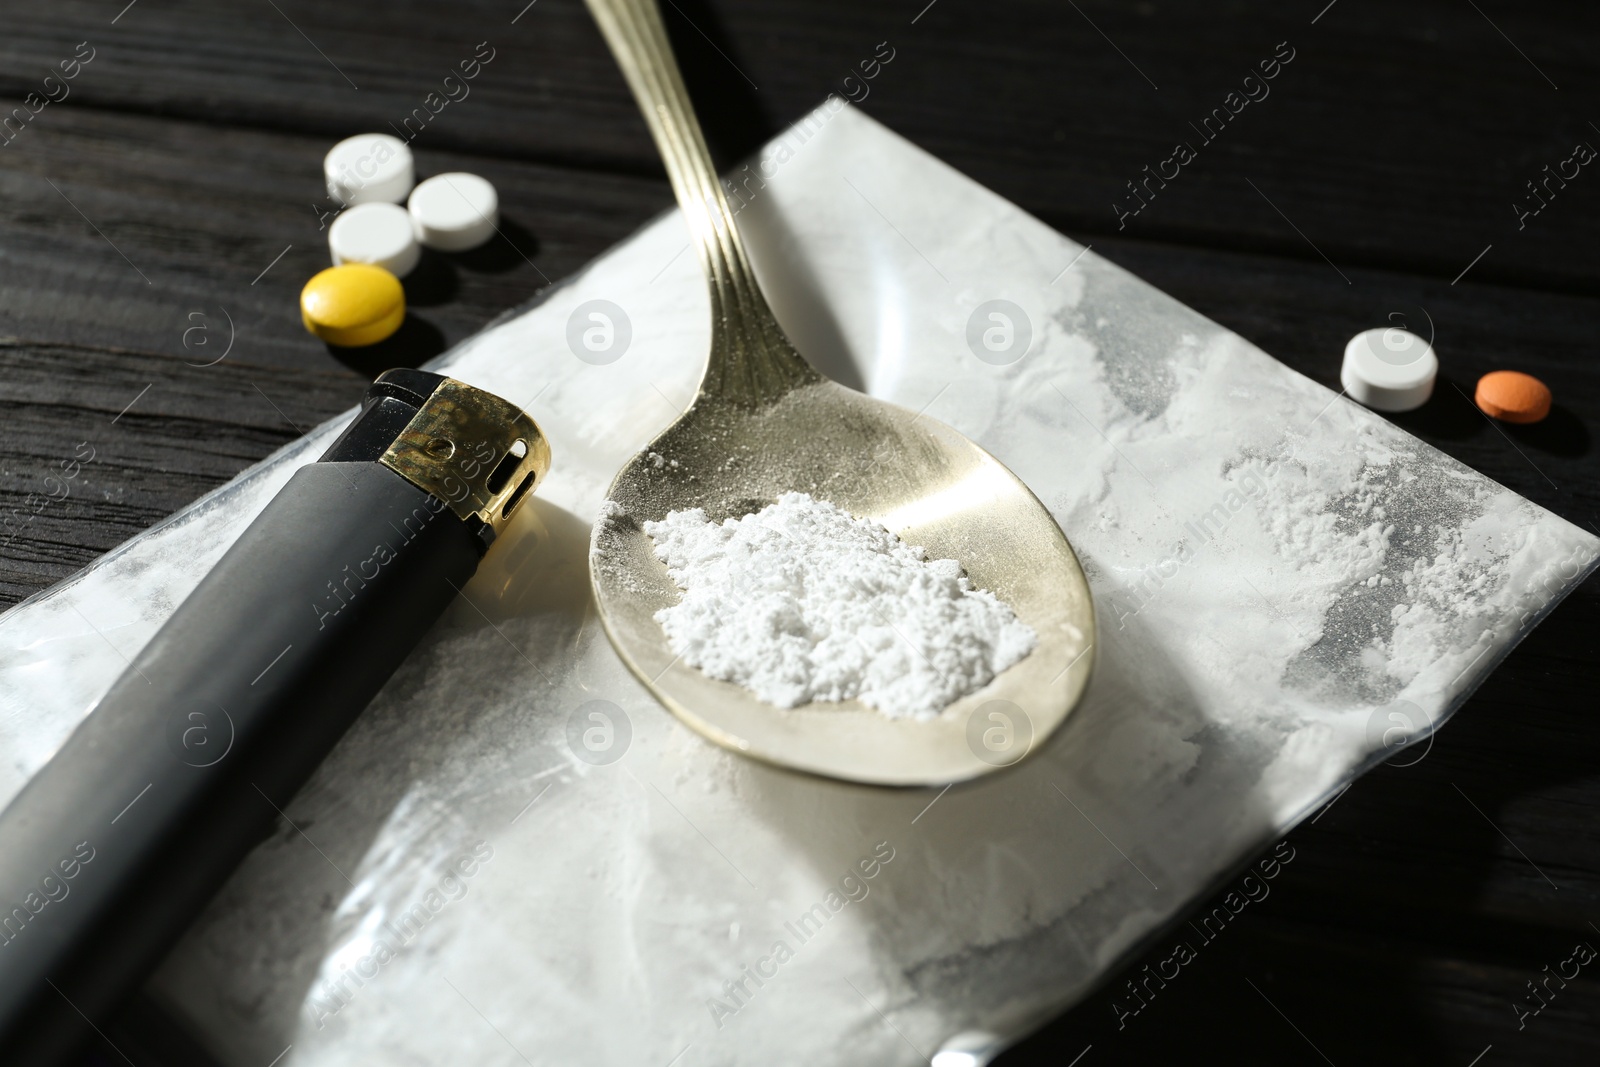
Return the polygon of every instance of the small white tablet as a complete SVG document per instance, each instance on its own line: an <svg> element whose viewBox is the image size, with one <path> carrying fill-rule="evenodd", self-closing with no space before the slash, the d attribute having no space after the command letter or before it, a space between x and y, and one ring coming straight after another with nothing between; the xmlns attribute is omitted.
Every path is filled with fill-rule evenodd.
<svg viewBox="0 0 1600 1067"><path fill-rule="evenodd" d="M336 144L327 154L324 161L325 177L329 195L344 206L372 202L404 203L414 184L414 167L412 153L405 142L389 134L370 133L350 137Z"/></svg>
<svg viewBox="0 0 1600 1067"><path fill-rule="evenodd" d="M405 208L393 203L371 202L348 207L330 224L328 240L333 264L358 263L381 267L402 278L418 264L420 249L414 237L410 216Z"/></svg>
<svg viewBox="0 0 1600 1067"><path fill-rule="evenodd" d="M410 196L409 206L415 237L425 247L452 252L478 247L495 235L498 222L498 196L491 183L476 175L460 172L438 174L418 184Z"/></svg>
<svg viewBox="0 0 1600 1067"><path fill-rule="evenodd" d="M1365 331L1352 338L1346 346L1340 380L1349 396L1371 409L1389 413L1405 412L1420 407L1431 395L1438 370L1438 361L1430 343L1403 328L1385 327Z"/></svg>

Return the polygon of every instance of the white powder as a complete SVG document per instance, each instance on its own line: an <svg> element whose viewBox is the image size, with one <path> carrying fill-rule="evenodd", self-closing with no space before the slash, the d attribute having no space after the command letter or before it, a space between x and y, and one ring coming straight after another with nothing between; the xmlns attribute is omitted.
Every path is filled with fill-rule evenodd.
<svg viewBox="0 0 1600 1067"><path fill-rule="evenodd" d="M932 718L954 700L980 688L1035 648L1037 634L990 592L975 589L956 560L929 560L923 548L907 545L883 526L802 493L789 493L757 513L713 524L701 509L671 512L664 520L643 524L673 579L685 592L680 603L656 613L675 652L710 676L746 686L767 702L787 708L808 702L859 699L891 717Z"/></svg>

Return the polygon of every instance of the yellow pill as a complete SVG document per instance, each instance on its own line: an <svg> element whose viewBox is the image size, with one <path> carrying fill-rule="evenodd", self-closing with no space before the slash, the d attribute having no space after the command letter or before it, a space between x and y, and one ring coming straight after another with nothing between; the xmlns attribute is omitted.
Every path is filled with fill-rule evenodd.
<svg viewBox="0 0 1600 1067"><path fill-rule="evenodd" d="M357 347L376 343L392 335L400 326L405 314L404 290L396 277L384 268L363 264L345 264L322 270L309 280L302 291L300 300L303 322L311 333L329 343L345 347Z"/></svg>

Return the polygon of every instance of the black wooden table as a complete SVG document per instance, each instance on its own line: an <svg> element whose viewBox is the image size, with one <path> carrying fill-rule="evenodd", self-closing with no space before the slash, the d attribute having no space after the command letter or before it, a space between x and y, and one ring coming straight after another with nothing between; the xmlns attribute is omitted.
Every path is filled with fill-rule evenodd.
<svg viewBox="0 0 1600 1067"><path fill-rule="evenodd" d="M56 0L43 6L6 0L0 46L0 510L0 599L12 603L59 580L356 400L376 369L424 360L627 235L671 200L640 118L578 0L446 3L283 0ZM676 0L664 6L720 162L738 161L832 90L1011 200L1335 389L1343 343L1354 333L1426 309L1445 372L1433 402L1397 423L1586 529L1600 524L1591 427L1600 411L1594 328L1600 324L1600 167L1569 163L1579 142L1600 148L1600 26L1587 3L1491 0L1167 3L788 0ZM1600 1061L1600 965L1569 982L1540 984L1582 941L1600 948L1599 727L1593 722L1599 594L1590 582L1531 635L1467 704L1419 763L1377 769L1287 839L1293 857L1270 888L1166 985L1144 983L1173 952L1163 937L1093 997L1004 1058L1005 1065L1082 1063L1589 1064ZM400 124L425 107L415 146L420 172L471 169L501 189L507 237L460 263L427 262L409 286L413 315L402 337L354 357L335 355L302 331L295 306L300 284L327 263L320 158L336 138ZM1478 375L1500 366L1528 370L1552 385L1558 406L1547 423L1524 429L1489 424L1465 399ZM118 1046L103 1062L204 1063L182 1040L136 1010L104 1024ZM65 499L49 501L46 479L84 441L96 454ZM431 105L452 67L492 51L466 98ZM1180 140L1200 146L1175 179L1151 182ZM883 41L896 57L869 82L858 75ZM1245 78L1286 53L1271 82Z"/></svg>

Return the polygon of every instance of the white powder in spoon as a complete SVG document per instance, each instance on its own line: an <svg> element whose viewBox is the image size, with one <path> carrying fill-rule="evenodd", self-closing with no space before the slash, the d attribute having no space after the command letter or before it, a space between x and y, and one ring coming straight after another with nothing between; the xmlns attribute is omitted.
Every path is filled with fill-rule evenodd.
<svg viewBox="0 0 1600 1067"><path fill-rule="evenodd" d="M975 589L956 560L928 560L924 549L905 544L885 527L803 493L787 493L760 512L714 524L701 509L672 512L662 521L643 524L673 579L684 592L681 602L655 614L677 655L712 677L741 684L769 703L787 708L811 701L841 701L857 698L891 717L931 718L956 699L980 688L1035 648L1037 634L990 592Z"/></svg>

